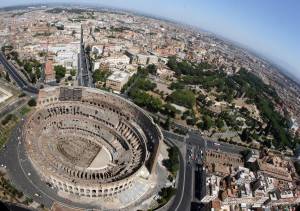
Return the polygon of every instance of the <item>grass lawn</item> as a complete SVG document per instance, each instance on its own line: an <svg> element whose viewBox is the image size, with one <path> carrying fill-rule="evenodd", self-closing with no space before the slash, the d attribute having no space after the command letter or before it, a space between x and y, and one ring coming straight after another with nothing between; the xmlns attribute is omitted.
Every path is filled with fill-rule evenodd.
<svg viewBox="0 0 300 211"><path fill-rule="evenodd" d="M11 132L15 127L18 122L18 120L19 120L17 116L13 115L11 119L10 118L9 122L4 125L1 122L0 125L0 148L2 148L2 147L5 143L9 137L11 133Z"/></svg>
<svg viewBox="0 0 300 211"><path fill-rule="evenodd" d="M23 116L27 114L27 113L31 111L31 108L27 106L25 106L21 108L19 112L21 116Z"/></svg>

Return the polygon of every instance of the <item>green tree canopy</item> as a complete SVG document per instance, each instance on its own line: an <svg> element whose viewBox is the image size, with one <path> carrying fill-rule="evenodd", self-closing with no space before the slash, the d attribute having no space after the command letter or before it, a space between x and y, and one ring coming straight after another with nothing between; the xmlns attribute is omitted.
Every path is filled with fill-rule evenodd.
<svg viewBox="0 0 300 211"><path fill-rule="evenodd" d="M71 76L74 77L75 76L77 71L74 69L73 68L70 72Z"/></svg>
<svg viewBox="0 0 300 211"><path fill-rule="evenodd" d="M61 65L56 65L54 68L56 80L59 81L64 77L65 77L66 72L66 68Z"/></svg>
<svg viewBox="0 0 300 211"><path fill-rule="evenodd" d="M33 98L32 98L28 101L28 105L32 107L36 106L37 104L36 100Z"/></svg>
<svg viewBox="0 0 300 211"><path fill-rule="evenodd" d="M156 65L152 64L151 64L149 65L148 65L146 69L147 69L148 72L154 75L158 74L157 73L157 69Z"/></svg>
<svg viewBox="0 0 300 211"><path fill-rule="evenodd" d="M196 98L193 92L189 90L185 89L181 89L183 90L178 90L174 91L171 95L168 96L168 100L176 104L190 108L191 108L195 105L196 99Z"/></svg>
<svg viewBox="0 0 300 211"><path fill-rule="evenodd" d="M203 128L204 130L208 130L213 126L213 122L210 116L206 115L204 115L203 118Z"/></svg>
<svg viewBox="0 0 300 211"><path fill-rule="evenodd" d="M96 69L98 70L94 70L96 71L94 72L92 78L93 76L93 81L95 82L102 81L100 82L105 82L106 80L109 76L110 74L111 76L111 72L109 70L103 69L104 70L100 69Z"/></svg>

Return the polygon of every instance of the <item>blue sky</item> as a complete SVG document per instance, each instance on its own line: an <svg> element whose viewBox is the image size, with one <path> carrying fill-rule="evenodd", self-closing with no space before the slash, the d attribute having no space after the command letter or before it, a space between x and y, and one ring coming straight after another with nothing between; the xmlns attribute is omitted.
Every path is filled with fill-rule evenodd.
<svg viewBox="0 0 300 211"><path fill-rule="evenodd" d="M33 3L73 2L98 4L121 8L130 9L169 18L197 26L203 29L213 32L229 39L240 43L252 49L270 59L280 65L283 66L300 80L300 1L296 0L74 0L70 1L66 0L14 0L8 1L0 0L0 7L20 4Z"/></svg>

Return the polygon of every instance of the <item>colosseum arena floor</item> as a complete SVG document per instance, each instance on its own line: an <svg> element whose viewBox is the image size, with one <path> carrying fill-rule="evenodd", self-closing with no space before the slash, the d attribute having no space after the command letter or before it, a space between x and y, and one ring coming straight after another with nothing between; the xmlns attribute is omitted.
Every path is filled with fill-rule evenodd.
<svg viewBox="0 0 300 211"><path fill-rule="evenodd" d="M136 202L142 197L147 196L157 185L156 165L163 137L159 128L144 111L132 103L116 95L95 89L79 87L72 88L62 87L53 87L42 89L39 94L37 108L27 117L23 133L26 152L32 164L42 179L56 188L59 195L74 201L89 203L98 203L105 207L120 208L128 206Z"/></svg>

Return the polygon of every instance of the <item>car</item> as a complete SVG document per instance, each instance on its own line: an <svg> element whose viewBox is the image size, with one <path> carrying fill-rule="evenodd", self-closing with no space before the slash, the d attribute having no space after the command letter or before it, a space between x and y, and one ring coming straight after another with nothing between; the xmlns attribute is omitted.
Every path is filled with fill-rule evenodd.
<svg viewBox="0 0 300 211"><path fill-rule="evenodd" d="M30 176L31 174L29 171L27 175Z"/></svg>
<svg viewBox="0 0 300 211"><path fill-rule="evenodd" d="M34 196L39 197L40 197L40 194L36 193L35 192Z"/></svg>

